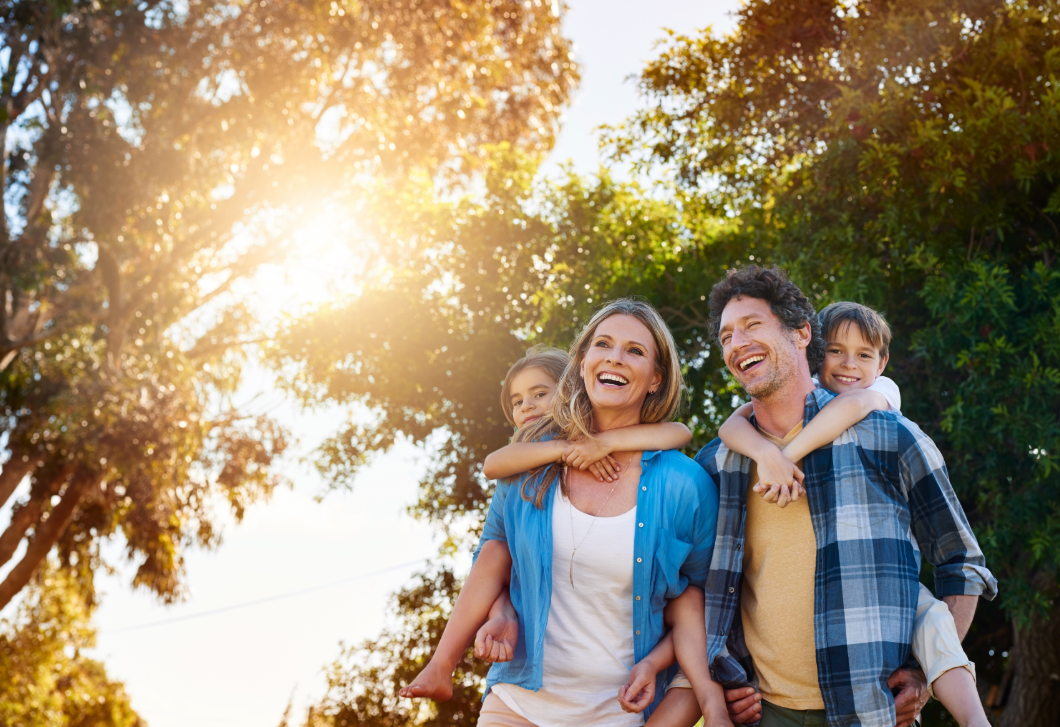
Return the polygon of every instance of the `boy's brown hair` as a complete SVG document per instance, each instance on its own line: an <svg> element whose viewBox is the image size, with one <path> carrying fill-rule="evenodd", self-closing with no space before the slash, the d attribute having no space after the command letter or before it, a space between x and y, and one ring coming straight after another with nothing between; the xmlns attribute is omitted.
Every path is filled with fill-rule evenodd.
<svg viewBox="0 0 1060 727"><path fill-rule="evenodd" d="M830 304L818 314L823 336L826 342L842 325L855 324L863 338L879 351L881 359L889 356L889 346L892 336L890 327L881 314L871 308L855 302L844 301Z"/></svg>
<svg viewBox="0 0 1060 727"><path fill-rule="evenodd" d="M516 426L512 415L511 390L512 380L522 371L535 368L540 369L553 378L557 385L561 378L569 360L567 352L560 349L539 344L528 348L525 356L514 363L507 373L503 382L500 401L502 410L511 425Z"/></svg>

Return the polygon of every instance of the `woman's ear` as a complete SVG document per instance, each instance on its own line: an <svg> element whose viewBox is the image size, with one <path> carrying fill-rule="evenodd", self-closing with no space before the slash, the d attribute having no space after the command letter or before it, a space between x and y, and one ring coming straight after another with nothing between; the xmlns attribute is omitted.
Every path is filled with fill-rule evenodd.
<svg viewBox="0 0 1060 727"><path fill-rule="evenodd" d="M661 373L656 371L652 379L652 383L649 387L649 393L656 393L659 389L662 383L663 378Z"/></svg>

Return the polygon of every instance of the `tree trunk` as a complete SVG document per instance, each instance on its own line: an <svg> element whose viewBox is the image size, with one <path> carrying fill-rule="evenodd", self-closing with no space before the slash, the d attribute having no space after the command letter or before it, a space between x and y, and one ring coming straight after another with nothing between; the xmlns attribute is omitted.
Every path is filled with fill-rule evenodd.
<svg viewBox="0 0 1060 727"><path fill-rule="evenodd" d="M1056 727L1060 713L1060 600L1054 577L1052 587L1040 589L1054 604L1047 618L1037 615L1022 629L1014 628L1014 645L1011 657L1014 667L1013 683L1001 720L1001 727Z"/></svg>
<svg viewBox="0 0 1060 727"><path fill-rule="evenodd" d="M0 609L4 608L29 582L52 547L56 543L73 519L84 494L102 479L98 476L78 475L68 486L60 501L51 511L47 520L38 526L28 545L25 555L14 567L0 585Z"/></svg>
<svg viewBox="0 0 1060 727"><path fill-rule="evenodd" d="M21 451L13 450L9 458L0 471L0 507L3 507L26 475L32 470L36 463L34 457L24 462Z"/></svg>

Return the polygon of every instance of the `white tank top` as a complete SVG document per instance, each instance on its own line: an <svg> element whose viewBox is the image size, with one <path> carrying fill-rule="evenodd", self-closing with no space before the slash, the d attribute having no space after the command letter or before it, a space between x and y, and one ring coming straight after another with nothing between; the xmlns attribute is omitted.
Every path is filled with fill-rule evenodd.
<svg viewBox="0 0 1060 727"><path fill-rule="evenodd" d="M619 516L594 518L578 510L557 491L552 512L553 547L551 604L544 637L542 688L537 692L509 684L497 684L492 689L509 708L539 727L643 726L643 715L624 713L617 700L618 690L628 682L629 673L634 664L633 625L633 572L636 507ZM576 544L578 548L574 560L574 587L571 583L570 559Z"/></svg>

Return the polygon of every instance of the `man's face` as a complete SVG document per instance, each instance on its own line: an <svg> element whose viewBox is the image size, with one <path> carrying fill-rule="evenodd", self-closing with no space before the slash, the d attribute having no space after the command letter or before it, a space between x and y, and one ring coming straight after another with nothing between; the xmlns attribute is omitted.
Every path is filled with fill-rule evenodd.
<svg viewBox="0 0 1060 727"><path fill-rule="evenodd" d="M719 337L726 365L748 394L757 399L765 399L778 391L797 376L799 360L810 340L809 323L804 329L792 330L785 327L772 311L768 302L757 298L739 297L729 301L722 313Z"/></svg>

